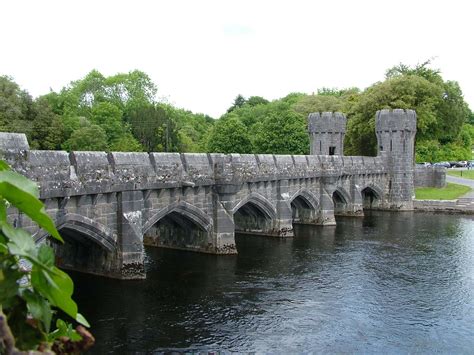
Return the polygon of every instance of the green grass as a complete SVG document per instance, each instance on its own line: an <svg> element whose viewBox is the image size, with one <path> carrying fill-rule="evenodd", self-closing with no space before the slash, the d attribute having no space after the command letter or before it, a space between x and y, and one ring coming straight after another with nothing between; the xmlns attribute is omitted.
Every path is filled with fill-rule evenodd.
<svg viewBox="0 0 474 355"><path fill-rule="evenodd" d="M473 179L474 181L474 170L462 170L464 171L456 170L449 170L447 173L448 175L465 178L468 179Z"/></svg>
<svg viewBox="0 0 474 355"><path fill-rule="evenodd" d="M468 186L450 183L447 183L447 186L443 188L416 188L415 193L416 199L425 200L452 200L457 198L465 194L471 190Z"/></svg>

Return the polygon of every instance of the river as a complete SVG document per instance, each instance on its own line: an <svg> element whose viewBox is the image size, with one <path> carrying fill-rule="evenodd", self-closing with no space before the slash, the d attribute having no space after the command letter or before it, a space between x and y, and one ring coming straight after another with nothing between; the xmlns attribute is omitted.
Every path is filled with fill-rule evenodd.
<svg viewBox="0 0 474 355"><path fill-rule="evenodd" d="M76 285L75 297L82 312L89 320L97 342L92 352L97 354L146 353L173 351L225 351L269 353L321 352L326 353L472 353L474 349L474 218L467 216L405 212L401 213L371 212L363 218L337 218L337 227L295 226L295 238L279 239L249 235L237 235L238 256L218 256L152 248L146 248L147 279L142 281L121 281L71 272Z"/></svg>

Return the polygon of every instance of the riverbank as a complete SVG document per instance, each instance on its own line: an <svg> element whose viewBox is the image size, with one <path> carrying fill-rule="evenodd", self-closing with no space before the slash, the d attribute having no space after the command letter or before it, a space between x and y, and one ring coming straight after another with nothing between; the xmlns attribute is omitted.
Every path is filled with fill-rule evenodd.
<svg viewBox="0 0 474 355"><path fill-rule="evenodd" d="M416 211L437 212L457 213L468 214L474 214L474 199L470 198L461 198L453 200L414 200L414 208Z"/></svg>
<svg viewBox="0 0 474 355"><path fill-rule="evenodd" d="M448 183L464 185L472 189L471 190L457 199L448 200L428 199L414 199L414 207L416 211L440 212L470 214L474 214L474 180L447 175L446 179Z"/></svg>

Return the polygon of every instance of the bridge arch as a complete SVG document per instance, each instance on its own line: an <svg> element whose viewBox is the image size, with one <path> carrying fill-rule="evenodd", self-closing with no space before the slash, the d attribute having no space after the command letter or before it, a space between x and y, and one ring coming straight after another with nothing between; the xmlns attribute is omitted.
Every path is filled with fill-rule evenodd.
<svg viewBox="0 0 474 355"><path fill-rule="evenodd" d="M113 231L104 225L87 217L78 214L68 213L58 218L55 222L56 227L66 243L60 243L52 239L48 241L55 251L56 263L59 267L89 273L103 274L104 270L111 270L115 268L118 253L117 236ZM34 235L35 243L43 243L50 234L43 232L38 234Z"/></svg>
<svg viewBox="0 0 474 355"><path fill-rule="evenodd" d="M291 208L292 214L292 218L293 222L300 223L315 223L317 219L317 215L319 208L319 203L318 199L312 192L305 188L301 188L295 193L290 197L289 202Z"/></svg>
<svg viewBox="0 0 474 355"><path fill-rule="evenodd" d="M365 209L376 209L381 207L383 198L383 191L376 184L370 183L361 188L360 191L363 207Z"/></svg>
<svg viewBox="0 0 474 355"><path fill-rule="evenodd" d="M273 230L273 225L277 217L277 213L275 207L263 196L257 193L252 192L239 202L232 210L232 214L234 218L235 230L241 232L271 234Z"/></svg>
<svg viewBox="0 0 474 355"><path fill-rule="evenodd" d="M204 212L200 209L184 201L179 201L171 204L161 209L152 216L143 226L144 244L148 245L188 250L201 251L212 251L212 242L211 238L213 222L211 218Z"/></svg>
<svg viewBox="0 0 474 355"><path fill-rule="evenodd" d="M71 235L76 233L73 238L76 239L80 236L93 242L104 249L108 252L113 253L117 251L117 236L106 226L87 217L77 214L69 213L58 218L55 222L56 228L62 236L65 232L70 232ZM36 243L41 243L50 235L46 232L42 231L34 235L34 239Z"/></svg>
<svg viewBox="0 0 474 355"><path fill-rule="evenodd" d="M337 187L332 194L332 198L334 206L334 213L335 215L340 214L344 214L348 211L349 207L349 205L351 202L350 196L347 192L343 187Z"/></svg>

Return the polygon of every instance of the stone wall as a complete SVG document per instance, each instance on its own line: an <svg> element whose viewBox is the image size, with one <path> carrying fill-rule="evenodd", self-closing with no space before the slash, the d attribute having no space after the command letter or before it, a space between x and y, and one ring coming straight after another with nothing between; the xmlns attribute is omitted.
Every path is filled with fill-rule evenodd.
<svg viewBox="0 0 474 355"><path fill-rule="evenodd" d="M446 186L446 168L442 167L426 166L416 166L415 169L414 183L415 187L430 187L441 188Z"/></svg>
<svg viewBox="0 0 474 355"><path fill-rule="evenodd" d="M308 117L308 130L310 141L310 155L343 155L343 147L347 121L345 115L339 112L324 112L322 113L316 112L314 113L310 113Z"/></svg>

